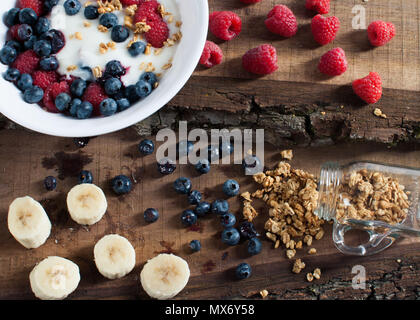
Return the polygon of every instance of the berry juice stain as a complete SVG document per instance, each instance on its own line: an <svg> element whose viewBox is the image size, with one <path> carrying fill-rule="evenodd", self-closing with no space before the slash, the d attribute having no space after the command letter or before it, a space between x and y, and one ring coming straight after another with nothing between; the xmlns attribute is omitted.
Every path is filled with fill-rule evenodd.
<svg viewBox="0 0 420 320"><path fill-rule="evenodd" d="M86 165L92 162L92 157L80 151L76 153L71 153L59 152L54 154L54 157L44 157L42 161L42 166L46 169L51 169L55 168L58 173L58 177L61 181L68 177L77 177Z"/></svg>
<svg viewBox="0 0 420 320"><path fill-rule="evenodd" d="M201 271L203 273L211 272L216 266L216 265L212 260L208 260L207 262L203 264Z"/></svg>
<svg viewBox="0 0 420 320"><path fill-rule="evenodd" d="M160 251L156 251L153 253L157 254L160 254L164 253L169 254L175 254L176 252L172 247L174 246L175 242L160 241L160 245L165 249Z"/></svg>
<svg viewBox="0 0 420 320"><path fill-rule="evenodd" d="M191 226L187 228L187 232L196 232L203 233L203 231L204 227L198 223L197 223L193 225L191 225Z"/></svg>

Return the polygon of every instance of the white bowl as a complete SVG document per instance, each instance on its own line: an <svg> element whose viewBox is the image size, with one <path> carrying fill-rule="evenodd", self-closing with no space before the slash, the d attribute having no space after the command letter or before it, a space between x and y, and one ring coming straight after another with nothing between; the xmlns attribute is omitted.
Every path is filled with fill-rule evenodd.
<svg viewBox="0 0 420 320"><path fill-rule="evenodd" d="M38 132L56 136L69 137L84 137L101 135L128 127L146 118L156 112L172 99L183 87L193 72L200 58L207 37L208 19L208 0L175 0L179 7L183 22L182 29L183 36L173 59L173 66L162 78L157 89L149 96L126 110L109 117L101 117L82 120L74 119L68 116L46 112L36 104L28 104L23 101L19 90L12 84L0 77L0 112L8 118L20 125ZM16 0L0 0L0 10L1 16L11 8L15 6ZM0 36L1 46L5 41L7 27L0 20ZM7 66L1 65L0 70L1 74L7 70Z"/></svg>

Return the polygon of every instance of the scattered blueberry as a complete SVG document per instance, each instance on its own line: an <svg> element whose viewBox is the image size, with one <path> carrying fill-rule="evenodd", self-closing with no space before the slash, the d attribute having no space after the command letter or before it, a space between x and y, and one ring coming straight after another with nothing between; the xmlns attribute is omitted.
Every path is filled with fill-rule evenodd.
<svg viewBox="0 0 420 320"><path fill-rule="evenodd" d="M115 177L114 177L111 183L113 191L117 194L119 195L128 193L130 192L132 188L132 184L131 179L124 175L120 175Z"/></svg>
<svg viewBox="0 0 420 320"><path fill-rule="evenodd" d="M260 253L262 249L262 245L260 240L258 238L254 237L249 240L247 246L247 250L250 255L255 255Z"/></svg>
<svg viewBox="0 0 420 320"><path fill-rule="evenodd" d="M12 82L14 82L18 80L20 76L20 73L18 69L12 68L8 68L8 69L4 74L3 76L5 80Z"/></svg>
<svg viewBox="0 0 420 320"><path fill-rule="evenodd" d="M84 16L87 18L85 19L93 20L98 18L99 16L98 7L91 5L87 6L86 5L84 12Z"/></svg>
<svg viewBox="0 0 420 320"><path fill-rule="evenodd" d="M40 60L40 68L46 71L54 71L58 69L59 64L57 59L55 56L51 56L49 57L45 57Z"/></svg>
<svg viewBox="0 0 420 320"><path fill-rule="evenodd" d="M158 171L162 174L167 175L167 174L171 174L175 171L176 167L176 165L174 161L168 158L163 158L157 162Z"/></svg>
<svg viewBox="0 0 420 320"><path fill-rule="evenodd" d="M221 238L223 243L233 246L238 244L240 240L240 234L237 229L231 227L229 228L225 228L222 232Z"/></svg>
<svg viewBox="0 0 420 320"><path fill-rule="evenodd" d="M31 88L33 83L33 80L30 74L22 74L17 82L17 86L21 91L25 91L27 89Z"/></svg>
<svg viewBox="0 0 420 320"><path fill-rule="evenodd" d="M215 200L211 205L211 211L212 213L221 215L227 213L228 213L229 207L229 205L227 201L225 200Z"/></svg>
<svg viewBox="0 0 420 320"><path fill-rule="evenodd" d="M180 158L184 157L192 152L194 148L194 143L191 141L183 140L179 142L178 142L176 146L176 151L179 158Z"/></svg>
<svg viewBox="0 0 420 320"><path fill-rule="evenodd" d="M139 55L144 53L146 48L146 44L144 42L138 41L133 43L132 43L130 47L128 49L129 54L133 57L137 57Z"/></svg>
<svg viewBox="0 0 420 320"><path fill-rule="evenodd" d="M44 185L46 189L46 190L51 191L57 188L57 182L56 178L52 176L49 176L44 179Z"/></svg>
<svg viewBox="0 0 420 320"><path fill-rule="evenodd" d="M234 149L234 147L232 143L230 142L222 141L222 142L219 146L219 152L221 157L227 156L233 153Z"/></svg>
<svg viewBox="0 0 420 320"><path fill-rule="evenodd" d="M58 110L62 112L68 109L72 99L70 98L72 97L68 94L63 92L63 93L58 94L55 100L55 105Z"/></svg>
<svg viewBox="0 0 420 320"><path fill-rule="evenodd" d="M119 77L123 75L125 75L126 71L119 61L115 60L112 60L108 62L105 67L105 74L115 77Z"/></svg>
<svg viewBox="0 0 420 320"><path fill-rule="evenodd" d="M91 172L92 171L84 170L80 172L79 177L79 183L82 184L86 183L90 184L93 183L93 176Z"/></svg>
<svg viewBox="0 0 420 320"><path fill-rule="evenodd" d="M51 44L46 40L38 40L40 41L36 41L33 48L37 55L41 57L45 57L50 55L52 50Z"/></svg>
<svg viewBox="0 0 420 320"><path fill-rule="evenodd" d="M32 86L32 87L25 90L23 96L23 100L28 103L37 103L41 101L44 95L44 93L43 89L37 86Z"/></svg>
<svg viewBox="0 0 420 320"><path fill-rule="evenodd" d="M90 140L90 138L88 137L84 137L80 138L73 138L73 141L75 145L79 148L83 148L87 146Z"/></svg>
<svg viewBox="0 0 420 320"><path fill-rule="evenodd" d="M50 42L51 43L52 51L53 54L57 53L64 47L65 43L65 38L62 32L58 30L54 29L50 29L50 30L42 34L40 37L41 40L46 40Z"/></svg>
<svg viewBox="0 0 420 320"><path fill-rule="evenodd" d="M201 242L198 240L192 240L189 244L190 249L194 252L197 252L201 250Z"/></svg>
<svg viewBox="0 0 420 320"><path fill-rule="evenodd" d="M155 73L151 72L146 72L141 75L140 80L147 82L153 87L157 81L157 77L156 77Z"/></svg>
<svg viewBox="0 0 420 320"><path fill-rule="evenodd" d="M37 22L38 18L38 17L34 10L30 8L24 8L20 10L19 15L19 22L22 24L34 25Z"/></svg>
<svg viewBox="0 0 420 320"><path fill-rule="evenodd" d="M173 184L174 189L177 193L184 194L189 194L190 191L192 186L191 181L191 180L185 177L181 177L177 179L176 179Z"/></svg>
<svg viewBox="0 0 420 320"><path fill-rule="evenodd" d="M70 87L70 91L74 96L78 97L82 97L87 86L87 85L86 81L80 78L76 78L72 83Z"/></svg>
<svg viewBox="0 0 420 320"><path fill-rule="evenodd" d="M151 223L152 223L158 220L159 216L159 214L157 210L153 208L149 208L144 211L144 218L146 222Z"/></svg>
<svg viewBox="0 0 420 320"><path fill-rule="evenodd" d="M18 27L17 32L17 33L19 40L24 41L26 41L30 39L33 34L33 30L31 26L27 24L22 24Z"/></svg>
<svg viewBox="0 0 420 320"><path fill-rule="evenodd" d="M125 88L125 94L126 98L131 102L129 103L134 103L140 100L141 98L138 93L137 86L135 85L130 85Z"/></svg>
<svg viewBox="0 0 420 320"><path fill-rule="evenodd" d="M111 33L111 39L115 42L120 43L126 41L129 36L129 29L126 27L121 25L117 25L113 27Z"/></svg>
<svg viewBox="0 0 420 320"><path fill-rule="evenodd" d="M76 113L77 118L82 119L86 119L90 117L93 111L93 107L92 104L87 101L83 101L80 105L77 106Z"/></svg>
<svg viewBox="0 0 420 320"><path fill-rule="evenodd" d="M209 213L210 213L211 205L210 203L203 201L199 203L198 203L194 210L197 216L201 217Z"/></svg>
<svg viewBox="0 0 420 320"><path fill-rule="evenodd" d="M122 85L121 81L117 78L111 77L105 81L104 87L105 91L108 95L113 95L119 92L122 86Z"/></svg>
<svg viewBox="0 0 420 320"><path fill-rule="evenodd" d="M252 272L252 269L250 265L246 263L242 263L238 265L235 271L236 277L239 279L245 279L250 277Z"/></svg>
<svg viewBox="0 0 420 320"><path fill-rule="evenodd" d="M239 194L240 189L239 185L237 181L232 179L228 179L223 185L223 191L226 196L231 197L235 196Z"/></svg>
<svg viewBox="0 0 420 320"><path fill-rule="evenodd" d="M186 226L189 226L194 225L197 221L197 217L195 213L191 210L186 210L182 213L181 218L182 223Z"/></svg>
<svg viewBox="0 0 420 320"><path fill-rule="evenodd" d="M207 150L208 154L208 160L212 163L218 161L220 157L219 148L218 146L214 145L209 145Z"/></svg>
<svg viewBox="0 0 420 320"><path fill-rule="evenodd" d="M13 48L18 52L22 51L22 47L21 43L17 42L19 41L12 40L10 40L6 42L6 46L9 46Z"/></svg>
<svg viewBox="0 0 420 320"><path fill-rule="evenodd" d="M2 64L8 65L14 62L17 56L17 50L10 46L4 46L0 51L0 60Z"/></svg>
<svg viewBox="0 0 420 320"><path fill-rule="evenodd" d="M189 203L192 205L196 205L196 204L200 203L201 199L202 199L202 195L199 191L195 190L192 190L189 194L187 198Z"/></svg>
<svg viewBox="0 0 420 320"><path fill-rule="evenodd" d="M200 159L195 165L196 170L200 173L203 174L205 174L209 172L210 170L210 163L208 159Z"/></svg>
<svg viewBox="0 0 420 320"><path fill-rule="evenodd" d="M44 33L48 31L49 30L51 25L49 19L45 17L40 17L37 22L34 29L35 29L35 32L39 35Z"/></svg>
<svg viewBox="0 0 420 320"><path fill-rule="evenodd" d="M246 155L243 160L242 163L242 165L245 170L245 174L249 175L253 175L254 174L262 171L262 165L260 160L257 156L253 155Z"/></svg>
<svg viewBox="0 0 420 320"><path fill-rule="evenodd" d="M131 105L130 101L126 98L123 98L116 100L118 108L118 112L124 111L124 110L128 109Z"/></svg>
<svg viewBox="0 0 420 320"><path fill-rule="evenodd" d="M220 216L220 220L223 227L227 228L232 227L236 224L236 216L231 213L227 213Z"/></svg>
<svg viewBox="0 0 420 320"><path fill-rule="evenodd" d="M248 221L244 221L246 222L242 222L239 226L239 230L242 237L247 239L251 239L259 236L258 232L257 232L253 223Z"/></svg>
<svg viewBox="0 0 420 320"><path fill-rule="evenodd" d="M118 107L117 104L115 100L111 98L106 98L108 99L104 99L100 104L100 111L102 115L106 116L110 116L116 113Z"/></svg>
<svg viewBox="0 0 420 320"><path fill-rule="evenodd" d="M77 117L77 108L81 105L82 101L80 99L76 98L71 101L69 111L70 115L74 117Z"/></svg>
<svg viewBox="0 0 420 320"><path fill-rule="evenodd" d="M141 154L145 155L149 155L153 153L155 148L155 146L152 140L146 139L144 139L139 143L138 148Z"/></svg>
<svg viewBox="0 0 420 320"><path fill-rule="evenodd" d="M53 7L57 5L59 0L45 0L44 3L44 8L46 13L49 13L52 9Z"/></svg>
<svg viewBox="0 0 420 320"><path fill-rule="evenodd" d="M113 28L114 26L118 25L118 19L116 15L112 13L106 13L100 16L99 23L109 29Z"/></svg>
<svg viewBox="0 0 420 320"><path fill-rule="evenodd" d="M33 49L34 45L37 41L38 40L37 36L33 35L28 39L29 40L24 41L23 45L25 50L29 50Z"/></svg>
<svg viewBox="0 0 420 320"><path fill-rule="evenodd" d="M19 23L19 15L20 9L18 8L11 8L7 13L4 19L5 24L9 27Z"/></svg>
<svg viewBox="0 0 420 320"><path fill-rule="evenodd" d="M81 7L82 7L80 2L77 0L66 0L64 4L64 7L66 14L71 16L75 15L80 11Z"/></svg>
<svg viewBox="0 0 420 320"><path fill-rule="evenodd" d="M147 82L141 80L137 82L135 86L136 86L136 90L139 97L142 98L147 97L152 91L152 86Z"/></svg>

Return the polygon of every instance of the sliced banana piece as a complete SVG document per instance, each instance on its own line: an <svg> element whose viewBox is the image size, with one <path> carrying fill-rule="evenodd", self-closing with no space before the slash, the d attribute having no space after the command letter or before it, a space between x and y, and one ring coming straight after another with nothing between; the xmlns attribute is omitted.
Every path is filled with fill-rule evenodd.
<svg viewBox="0 0 420 320"><path fill-rule="evenodd" d="M58 256L50 256L42 261L34 267L29 276L31 288L37 298L44 300L60 300L64 299L76 289L79 283L80 279L79 267L76 264L69 260Z"/></svg>
<svg viewBox="0 0 420 320"><path fill-rule="evenodd" d="M95 185L86 183L87 184L80 184L73 187L69 192L67 196L67 207L72 219L78 223L84 225L92 225L99 221L105 213L107 209L107 201L105 195L101 189Z"/></svg>
<svg viewBox="0 0 420 320"><path fill-rule="evenodd" d="M51 223L45 211L39 202L28 196L17 198L10 204L8 214L8 227L10 232L17 241L25 247L29 249L38 247L45 243L51 232Z"/></svg>
<svg viewBox="0 0 420 320"><path fill-rule="evenodd" d="M94 248L94 260L99 272L105 277L111 279L115 279L120 278L131 272L135 265L135 250L129 241L125 238L116 234L111 234L103 237L97 242Z"/></svg>
<svg viewBox="0 0 420 320"><path fill-rule="evenodd" d="M140 276L141 283L143 288L150 297L161 300L173 298L175 296L185 287L188 282L190 276L190 272L188 264L184 259L172 254L161 254L148 261L142 270Z"/></svg>

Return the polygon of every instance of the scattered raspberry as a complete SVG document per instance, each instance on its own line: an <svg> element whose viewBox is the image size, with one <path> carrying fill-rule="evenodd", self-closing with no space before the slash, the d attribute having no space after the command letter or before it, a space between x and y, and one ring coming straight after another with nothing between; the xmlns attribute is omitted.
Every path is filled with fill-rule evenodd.
<svg viewBox="0 0 420 320"><path fill-rule="evenodd" d="M124 6L138 5L143 1L141 0L120 0L121 4Z"/></svg>
<svg viewBox="0 0 420 320"><path fill-rule="evenodd" d="M328 44L334 40L338 31L340 26L340 22L338 18L334 16L329 17L325 17L318 14L312 19L311 28L315 41L322 45Z"/></svg>
<svg viewBox="0 0 420 320"><path fill-rule="evenodd" d="M31 74L36 70L38 69L39 62L40 60L37 54L32 50L28 50L18 55L12 66L20 71L21 74L26 73Z"/></svg>
<svg viewBox="0 0 420 320"><path fill-rule="evenodd" d="M374 46L382 46L389 42L395 35L395 27L392 23L388 23L383 21L378 20L373 22L369 25L367 30L370 43Z"/></svg>
<svg viewBox="0 0 420 320"><path fill-rule="evenodd" d="M60 111L56 108L55 103L55 99L59 94L64 92L70 94L70 90L68 85L67 82L63 81L61 82L56 82L49 85L45 91L44 95L43 100L44 105L47 110L48 111L54 113L59 113Z"/></svg>
<svg viewBox="0 0 420 320"><path fill-rule="evenodd" d="M319 63L318 68L320 72L331 76L335 76L343 74L347 69L347 65L348 65L344 50L341 48L334 48L326 53L322 56Z"/></svg>
<svg viewBox="0 0 420 320"><path fill-rule="evenodd" d="M280 35L284 37L291 37L296 34L298 27L296 18L291 10L287 6L283 5L277 5L269 12L265 22L267 29L273 33Z"/></svg>
<svg viewBox="0 0 420 320"><path fill-rule="evenodd" d="M9 32L10 36L12 39L20 41L18 35L18 29L20 26L20 24L16 24L18 25L12 25L14 26L10 27Z"/></svg>
<svg viewBox="0 0 420 320"><path fill-rule="evenodd" d="M38 16L38 17L42 15L43 9L43 0L19 0L19 8L21 9L25 8L29 8L33 9Z"/></svg>
<svg viewBox="0 0 420 320"><path fill-rule="evenodd" d="M50 84L57 82L57 75L55 71L35 71L32 75L33 81L33 85L39 86L41 88L45 91Z"/></svg>
<svg viewBox="0 0 420 320"><path fill-rule="evenodd" d="M269 74L277 70L277 60L276 49L272 46L268 44L264 44L252 49L245 53L245 54L242 58L242 64L245 70L249 71L249 72L262 75Z"/></svg>
<svg viewBox="0 0 420 320"><path fill-rule="evenodd" d="M242 3L249 4L257 3L261 1L262 0L240 0Z"/></svg>
<svg viewBox="0 0 420 320"><path fill-rule="evenodd" d="M155 21L149 22L149 24L151 28L146 34L145 32L145 37L148 43L150 43L152 46L156 48L160 48L164 46L164 42L168 39L169 35L169 29L166 22L162 20L159 20Z"/></svg>
<svg viewBox="0 0 420 320"><path fill-rule="evenodd" d="M204 49L199 62L201 64L208 68L210 68L221 63L223 58L223 53L221 49L218 45L211 41L206 41Z"/></svg>
<svg viewBox="0 0 420 320"><path fill-rule="evenodd" d="M159 4L155 1L149 1L141 4L138 8L136 12L134 17L134 21L135 23L139 22L144 21L148 23L152 21L161 20L162 18L158 10L158 8Z"/></svg>
<svg viewBox="0 0 420 320"><path fill-rule="evenodd" d="M209 24L211 23L214 18L222 12L223 11L215 11L209 14Z"/></svg>
<svg viewBox="0 0 420 320"><path fill-rule="evenodd" d="M97 116L100 115L100 104L103 100L108 98L103 88L103 87L96 83L91 83L86 89L82 99L91 103L93 107L93 114Z"/></svg>
<svg viewBox="0 0 420 320"><path fill-rule="evenodd" d="M369 75L361 79L356 80L352 83L353 91L363 100L369 104L373 104L377 102L381 98L382 94L382 82L380 77L378 73L374 72L370 72Z"/></svg>
<svg viewBox="0 0 420 320"><path fill-rule="evenodd" d="M330 7L330 0L306 0L306 9L315 11L319 13L320 14L325 14L329 13Z"/></svg>
<svg viewBox="0 0 420 320"><path fill-rule="evenodd" d="M242 26L242 22L239 16L233 12L229 11L222 11L215 14L214 12L210 16L210 20L209 29L216 37L226 41L231 40L237 36L238 36L241 31Z"/></svg>

